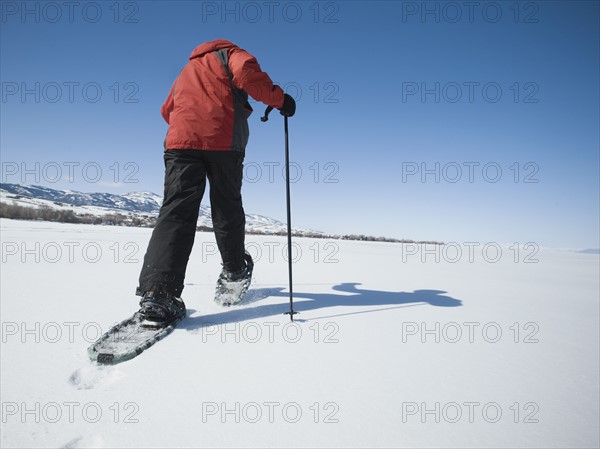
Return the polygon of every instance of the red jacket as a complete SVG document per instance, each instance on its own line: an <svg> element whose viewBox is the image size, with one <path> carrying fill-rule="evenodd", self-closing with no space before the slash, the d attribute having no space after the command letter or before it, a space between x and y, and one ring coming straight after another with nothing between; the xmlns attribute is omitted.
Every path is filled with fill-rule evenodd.
<svg viewBox="0 0 600 449"><path fill-rule="evenodd" d="M262 71L255 57L227 40L216 40L198 46L192 53L187 63L175 81L167 98L161 109L161 114L169 126L165 143L165 149L230 150L244 151L249 135L247 120L252 110L246 99L249 93L254 99L276 108L283 107L284 94L281 88L275 85L266 73ZM233 89L224 65L226 61L232 76Z"/></svg>

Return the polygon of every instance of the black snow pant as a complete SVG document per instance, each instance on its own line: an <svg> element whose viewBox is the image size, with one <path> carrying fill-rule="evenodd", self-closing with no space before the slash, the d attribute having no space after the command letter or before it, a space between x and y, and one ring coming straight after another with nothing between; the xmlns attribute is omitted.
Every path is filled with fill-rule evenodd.
<svg viewBox="0 0 600 449"><path fill-rule="evenodd" d="M174 150L166 150L164 156L165 167L164 196L163 203L145 255L136 293L141 296L146 292L167 293L180 297L183 289L186 269L194 241L200 205L205 190L207 177L210 185L210 199L213 227L224 268L230 271L239 271L244 265L245 215L242 204L241 191L244 153L234 151Z"/></svg>

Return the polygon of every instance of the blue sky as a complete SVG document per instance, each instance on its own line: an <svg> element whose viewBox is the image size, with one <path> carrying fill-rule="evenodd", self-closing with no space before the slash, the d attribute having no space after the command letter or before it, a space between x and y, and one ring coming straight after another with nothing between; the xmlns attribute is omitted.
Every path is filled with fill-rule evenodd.
<svg viewBox="0 0 600 449"><path fill-rule="evenodd" d="M594 1L482 2L470 7L463 2L194 2L190 1L80 2L70 7L61 2L2 2L1 45L1 137L2 181L45 185L76 190L121 193L146 190L162 193L162 143L167 126L158 112L173 82L195 45L218 38L230 39L256 56L264 70L298 100L297 115L290 120L290 147L296 181L292 185L293 225L338 233L355 233L452 242L528 242L557 247L599 247L599 3ZM246 211L285 220L285 186L283 178L283 123L278 113L265 125L259 121L264 105L254 104L243 192Z"/></svg>

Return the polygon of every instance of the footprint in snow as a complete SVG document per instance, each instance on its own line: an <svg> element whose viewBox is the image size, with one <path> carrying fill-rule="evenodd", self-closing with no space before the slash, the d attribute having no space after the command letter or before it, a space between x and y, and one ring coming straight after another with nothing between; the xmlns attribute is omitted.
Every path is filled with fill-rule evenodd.
<svg viewBox="0 0 600 449"><path fill-rule="evenodd" d="M65 445L61 446L61 449L88 448L100 448L105 447L104 443L104 439L99 435L95 435L90 437L77 437L66 443Z"/></svg>
<svg viewBox="0 0 600 449"><path fill-rule="evenodd" d="M73 372L69 378L69 383L79 390L92 389L102 385L108 385L118 381L119 380L124 377L124 373L114 366L99 366L93 365L81 368L80 368Z"/></svg>

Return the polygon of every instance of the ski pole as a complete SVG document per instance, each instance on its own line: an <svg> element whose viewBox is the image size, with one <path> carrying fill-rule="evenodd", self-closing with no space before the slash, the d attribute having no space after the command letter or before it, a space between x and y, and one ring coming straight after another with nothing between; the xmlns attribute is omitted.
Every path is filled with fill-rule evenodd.
<svg viewBox="0 0 600 449"><path fill-rule="evenodd" d="M293 292L292 269L292 252L291 229L291 214L290 185L289 164L289 144L288 121L288 117L284 115L285 152L286 186L287 225L288 262L289 292L290 310L284 314L289 315L292 322L294 321L293 316L298 313L293 310ZM265 110L265 115L261 117L261 121L266 122L269 114L273 108L270 106Z"/></svg>

